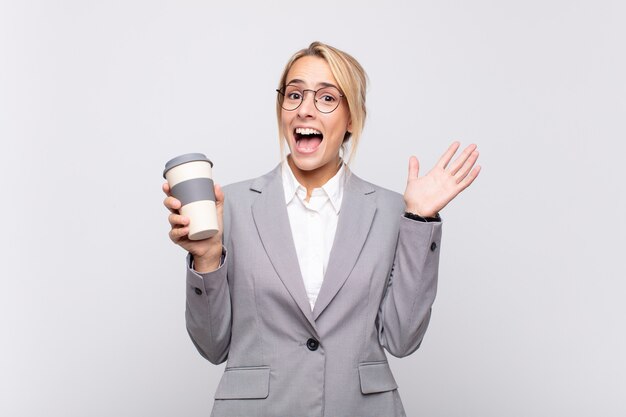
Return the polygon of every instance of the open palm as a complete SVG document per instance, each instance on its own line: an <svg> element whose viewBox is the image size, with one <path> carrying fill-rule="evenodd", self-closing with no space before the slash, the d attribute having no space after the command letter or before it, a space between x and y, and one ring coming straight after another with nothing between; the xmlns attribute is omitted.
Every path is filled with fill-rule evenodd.
<svg viewBox="0 0 626 417"><path fill-rule="evenodd" d="M409 171L404 198L407 211L425 217L430 217L434 216L462 191L474 181L480 172L480 166L475 164L479 155L476 144L469 145L452 163L451 161L460 146L460 142L454 142L441 157L435 166L424 176L419 177L419 163L416 157L412 156L409 161Z"/></svg>

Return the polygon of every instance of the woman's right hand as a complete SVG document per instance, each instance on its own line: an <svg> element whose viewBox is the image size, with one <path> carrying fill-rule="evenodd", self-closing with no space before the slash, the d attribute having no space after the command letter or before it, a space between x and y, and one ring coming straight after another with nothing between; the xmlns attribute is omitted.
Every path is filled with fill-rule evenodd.
<svg viewBox="0 0 626 417"><path fill-rule="evenodd" d="M224 196L222 189L218 184L213 185L216 198L216 206L219 230L217 234L207 239L195 241L188 238L189 228L189 218L180 214L179 211L181 204L179 200L171 196L169 184L165 182L162 187L163 191L166 195L163 203L170 212L168 219L171 226L169 236L171 240L193 255L195 270L202 273L213 271L219 267L222 253L223 212Z"/></svg>

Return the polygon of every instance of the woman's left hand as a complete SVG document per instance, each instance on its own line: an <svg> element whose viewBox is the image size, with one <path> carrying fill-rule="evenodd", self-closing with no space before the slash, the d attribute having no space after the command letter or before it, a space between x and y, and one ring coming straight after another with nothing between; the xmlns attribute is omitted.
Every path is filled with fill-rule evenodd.
<svg viewBox="0 0 626 417"><path fill-rule="evenodd" d="M434 167L424 176L418 178L419 168L419 163L416 157L412 156L409 161L409 173L404 198L406 206L406 211L425 217L433 217L453 199L476 179L480 171L480 165L474 166L479 155L476 144L469 145L451 164L450 161L460 147L460 142L453 142Z"/></svg>

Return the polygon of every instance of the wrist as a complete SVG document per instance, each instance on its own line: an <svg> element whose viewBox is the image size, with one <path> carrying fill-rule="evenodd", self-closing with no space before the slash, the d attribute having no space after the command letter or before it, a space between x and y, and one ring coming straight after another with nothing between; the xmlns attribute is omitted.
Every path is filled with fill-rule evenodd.
<svg viewBox="0 0 626 417"><path fill-rule="evenodd" d="M438 213L434 213L436 214L432 216L422 216L418 214L407 211L406 211L404 215L404 217L408 218L412 220L423 222L438 222L442 221Z"/></svg>
<svg viewBox="0 0 626 417"><path fill-rule="evenodd" d="M436 217L438 216L438 212L436 211L421 209L417 207L408 205L406 205L406 212L414 214L418 216L427 218L432 217Z"/></svg>
<svg viewBox="0 0 626 417"><path fill-rule="evenodd" d="M211 272L219 268L221 261L222 255L222 251L221 246L219 252L214 252L199 256L192 254L193 260L193 269L200 273L204 273Z"/></svg>

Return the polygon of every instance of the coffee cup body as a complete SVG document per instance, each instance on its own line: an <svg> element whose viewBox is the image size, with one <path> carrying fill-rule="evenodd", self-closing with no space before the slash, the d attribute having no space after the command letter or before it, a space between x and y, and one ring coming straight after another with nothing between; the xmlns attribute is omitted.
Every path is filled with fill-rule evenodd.
<svg viewBox="0 0 626 417"><path fill-rule="evenodd" d="M205 155L198 153L180 155L167 162L164 175L168 182L171 195L181 201L180 214L190 218L188 238L192 240L200 240L210 238L219 231L217 216L216 203L212 173L212 163Z"/></svg>

